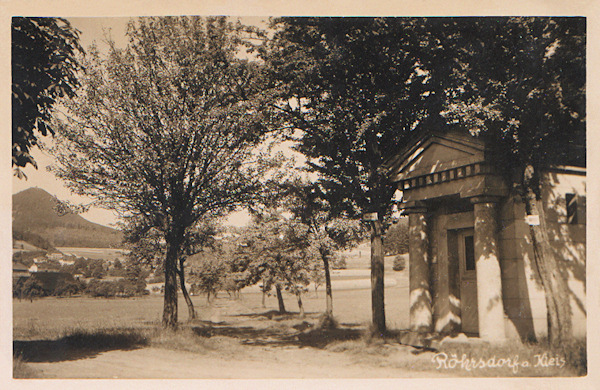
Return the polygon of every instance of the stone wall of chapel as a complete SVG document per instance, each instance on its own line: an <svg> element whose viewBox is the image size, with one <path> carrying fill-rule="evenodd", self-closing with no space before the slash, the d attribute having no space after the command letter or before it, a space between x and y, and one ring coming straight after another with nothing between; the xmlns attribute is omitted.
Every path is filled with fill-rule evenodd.
<svg viewBox="0 0 600 390"><path fill-rule="evenodd" d="M525 206L519 197L513 196L505 199L499 212L499 237L503 290L503 298L507 320L507 336L520 338L526 340L532 336L539 338L547 336L547 312L544 293L533 258L533 250L529 226L525 220L526 215ZM585 175L556 171L545 174L542 196L550 243L562 266L562 271L568 279L571 297L570 301L573 317L573 328L575 336L586 336L586 311L585 286L586 240L585 199L586 189ZM575 194L579 201L577 212L578 216L578 223L567 223L566 194Z"/></svg>

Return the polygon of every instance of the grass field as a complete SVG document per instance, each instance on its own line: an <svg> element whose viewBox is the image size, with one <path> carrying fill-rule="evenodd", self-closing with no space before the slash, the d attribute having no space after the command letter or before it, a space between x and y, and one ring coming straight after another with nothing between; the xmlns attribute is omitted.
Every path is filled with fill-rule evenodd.
<svg viewBox="0 0 600 390"><path fill-rule="evenodd" d="M128 252L128 251L123 249L103 248L86 248L64 247L57 247L58 250L67 255L71 255L91 259L97 259L108 260L123 259Z"/></svg>
<svg viewBox="0 0 600 390"><path fill-rule="evenodd" d="M59 336L74 329L94 329L112 327L144 326L150 324L160 324L163 302L162 296L145 296L131 299L76 298L46 298L32 301L24 300L13 300L13 330L15 339ZM333 290L334 315L341 323L368 324L371 318L371 293L369 288ZM386 272L386 278L393 278L396 282L395 286L386 288L386 313L388 325L392 328L406 328L408 324L408 284L406 272ZM266 307L262 308L262 293L251 291L242 291L241 299L236 301L236 314L248 314L278 309L276 298L272 296L266 297ZM229 301L228 294L221 292L215 300L208 304L204 295L192 297L200 319L216 322L227 314L222 308L224 303ZM302 299L307 313L319 313L325 310L325 297L324 288L320 287L316 297L313 290L309 290ZM284 294L286 309L291 312L298 312L296 298L290 294ZM187 308L182 297L179 299L179 319L184 322L187 318Z"/></svg>

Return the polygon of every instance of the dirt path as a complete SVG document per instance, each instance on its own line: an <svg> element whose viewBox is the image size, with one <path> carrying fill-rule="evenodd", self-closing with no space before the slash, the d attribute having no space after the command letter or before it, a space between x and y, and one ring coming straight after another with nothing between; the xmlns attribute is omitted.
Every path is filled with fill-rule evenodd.
<svg viewBox="0 0 600 390"><path fill-rule="evenodd" d="M435 377L443 374L435 372L420 372L410 368L393 367L394 356L387 356L391 360L382 367L357 361L341 353L335 353L309 348L286 347L286 348L267 348L253 351L252 355L233 360L220 358L217 354L199 354L190 352L169 350L157 348L144 348L126 351L120 350L101 353L91 358L49 363L29 363L40 378L159 378L171 379L176 378L227 379L242 378L246 379L267 378L351 378ZM415 363L427 361L417 358Z"/></svg>

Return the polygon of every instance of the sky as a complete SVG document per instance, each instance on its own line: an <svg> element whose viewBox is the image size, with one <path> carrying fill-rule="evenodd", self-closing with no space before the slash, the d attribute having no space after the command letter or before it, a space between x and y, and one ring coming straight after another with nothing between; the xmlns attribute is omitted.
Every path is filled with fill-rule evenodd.
<svg viewBox="0 0 600 390"><path fill-rule="evenodd" d="M54 161L51 155L36 148L31 152L38 165L38 169L28 166L24 170L28 180L12 178L12 194L17 193L32 187L42 188L59 199L77 203L86 204L91 203L93 199L73 195L66 186L51 173L47 171L47 167ZM84 49L95 43L100 51L104 51L108 48L105 42L107 36L113 39L118 47L125 47L127 43L126 32L129 17L75 17L67 19L80 31L80 43ZM113 226L117 221L117 216L112 211L98 208L91 208L88 212L80 214L84 219L107 226ZM239 211L231 214L225 223L229 225L238 226L246 225L251 219L246 211ZM241 17L243 23L265 26L263 17ZM40 141L44 143L52 142L51 137L40 137Z"/></svg>

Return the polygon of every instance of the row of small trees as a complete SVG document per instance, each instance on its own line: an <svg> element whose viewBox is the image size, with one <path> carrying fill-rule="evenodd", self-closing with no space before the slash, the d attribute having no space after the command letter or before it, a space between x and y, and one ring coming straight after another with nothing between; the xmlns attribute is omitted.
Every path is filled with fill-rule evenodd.
<svg viewBox="0 0 600 390"><path fill-rule="evenodd" d="M103 297L107 298L112 297L125 297L140 296L145 293L146 284L143 279L136 279L123 278L112 281L91 280L84 288L83 293L87 294L93 297Z"/></svg>
<svg viewBox="0 0 600 390"><path fill-rule="evenodd" d="M13 281L13 298L34 300L32 299L48 296L70 296L79 294L85 289L85 285L82 283L77 281L59 280L53 288L49 288L41 281L34 276L27 278L20 278Z"/></svg>
<svg viewBox="0 0 600 390"><path fill-rule="evenodd" d="M80 274L87 278L95 278L100 279L107 276L124 277L130 273L129 266L117 258L110 267L105 259L87 259L82 257L78 257L70 255L67 255L63 258L68 261L72 261L72 264L62 263L59 261L47 258L47 251L21 251L13 254L13 261L19 262L28 267L34 264L34 259L39 258L43 259L42 263L45 268L52 271L67 273L74 275ZM147 272L142 271L141 277L144 278L147 276Z"/></svg>
<svg viewBox="0 0 600 390"><path fill-rule="evenodd" d="M307 286L312 282L316 289L325 283L328 294L328 307L331 307L331 287L327 275L330 268L346 268L345 259L336 252L340 248L351 245L349 241L342 245L340 231L344 228L348 235L356 228L354 243L360 239L360 226L352 221L345 221L344 226L331 227L330 234L337 232L339 245L331 239L317 239L313 230L296 215L288 214L277 208L270 208L254 215L250 226L240 229L236 237L215 243L191 257L191 266L186 278L191 285L191 293L206 293L208 299L219 291L226 291L235 298L243 287L259 284L264 296L273 292L277 295L280 311L285 312L283 303L282 292L286 291L296 296L302 313L302 294L307 290ZM194 312L193 303L189 299L188 303L191 320ZM292 199L290 194L279 193L286 199ZM323 258L323 254L327 263L327 274ZM184 296L188 293L183 291Z"/></svg>
<svg viewBox="0 0 600 390"><path fill-rule="evenodd" d="M27 278L20 278L13 282L13 297L21 299L30 299L53 296L67 297L84 294L93 297L130 297L143 295L145 290L146 285L143 280L134 280L126 278L110 281L91 280L88 284L77 280L71 280L63 278L59 278L55 285L51 287L35 276Z"/></svg>

